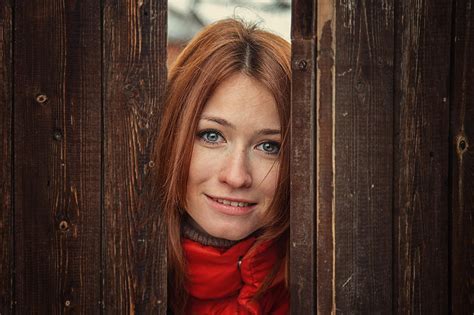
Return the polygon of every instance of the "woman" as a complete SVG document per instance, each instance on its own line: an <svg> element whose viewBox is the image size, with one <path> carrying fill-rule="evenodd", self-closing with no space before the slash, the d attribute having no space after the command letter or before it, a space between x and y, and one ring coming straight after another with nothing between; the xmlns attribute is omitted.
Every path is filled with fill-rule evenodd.
<svg viewBox="0 0 474 315"><path fill-rule="evenodd" d="M286 41L277 36L229 18L208 26L187 45L170 70L165 105L158 142L159 146L158 155L162 206L168 228L168 287L169 305L174 314L287 314L289 310L289 296L286 284L286 269L288 257L289 193L289 160L286 135L289 128L290 94L290 46Z"/></svg>

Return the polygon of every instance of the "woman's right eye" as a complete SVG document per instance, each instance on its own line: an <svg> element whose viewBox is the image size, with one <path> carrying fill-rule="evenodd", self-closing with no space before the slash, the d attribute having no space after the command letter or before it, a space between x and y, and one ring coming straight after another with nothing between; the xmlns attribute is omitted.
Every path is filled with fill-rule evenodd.
<svg viewBox="0 0 474 315"><path fill-rule="evenodd" d="M198 135L199 138L207 143L212 144L218 144L224 142L225 140L222 135L218 131L214 130L205 130L199 132Z"/></svg>

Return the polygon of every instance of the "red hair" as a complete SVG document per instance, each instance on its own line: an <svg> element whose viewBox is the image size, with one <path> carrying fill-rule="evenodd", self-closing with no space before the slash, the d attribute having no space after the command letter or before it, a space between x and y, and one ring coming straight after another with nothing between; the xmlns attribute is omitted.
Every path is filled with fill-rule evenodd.
<svg viewBox="0 0 474 315"><path fill-rule="evenodd" d="M184 212L189 168L197 125L203 108L218 85L234 74L242 73L262 83L274 97L279 115L283 139L280 154L280 162L279 183L272 203L265 219L258 241L278 238L286 243L289 223L289 162L288 141L286 135L289 129L290 111L290 89L291 69L290 64L291 50L288 42L276 35L259 29L254 25L247 25L235 19L226 19L207 26L187 45L170 69L166 93L165 105L158 137L158 149L156 154L158 181L160 192L160 202L168 232L168 292L170 307L177 313L183 312L187 295L184 288L185 278L185 261L181 245L181 225ZM288 258L288 244L283 247L281 262L286 262Z"/></svg>

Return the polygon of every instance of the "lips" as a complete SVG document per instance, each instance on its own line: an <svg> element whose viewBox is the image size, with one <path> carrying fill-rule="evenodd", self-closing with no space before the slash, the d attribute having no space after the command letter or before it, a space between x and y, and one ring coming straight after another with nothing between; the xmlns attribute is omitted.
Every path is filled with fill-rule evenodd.
<svg viewBox="0 0 474 315"><path fill-rule="evenodd" d="M218 202L219 203L226 205L230 205L234 207L246 207L252 205L251 203L246 202L242 202L232 201L225 199L214 199L213 197L213 200Z"/></svg>
<svg viewBox="0 0 474 315"><path fill-rule="evenodd" d="M231 199L227 198L217 197L206 195L207 199L213 208L220 212L230 215L243 215L248 213L252 211L257 203L248 200L236 199Z"/></svg>

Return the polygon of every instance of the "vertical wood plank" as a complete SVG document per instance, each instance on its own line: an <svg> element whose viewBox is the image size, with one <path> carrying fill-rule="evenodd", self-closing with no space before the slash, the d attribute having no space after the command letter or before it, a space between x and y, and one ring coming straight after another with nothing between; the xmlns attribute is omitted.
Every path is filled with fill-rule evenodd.
<svg viewBox="0 0 474 315"><path fill-rule="evenodd" d="M2 1L0 4L0 314L7 314L12 312L13 292L13 230L12 179L12 100L12 6L11 1Z"/></svg>
<svg viewBox="0 0 474 315"><path fill-rule="evenodd" d="M319 123L321 131L325 125L327 129L321 136L321 143L329 143L333 139L333 149L329 144L321 150L321 155L328 155L326 163L319 166L323 169L331 169L335 172L333 183L329 178L320 184L329 187L334 184L334 217L333 221L335 232L335 311L343 313L378 314L391 314L392 308L392 235L393 100L394 1L356 1L336 0L334 22L326 18L321 23L319 67L321 72L320 86L322 90L330 80L335 84L332 101L330 96L332 91L328 88L325 97L321 94ZM331 54L334 59L335 67L331 69ZM331 36L335 45L331 47ZM325 13L321 10L318 17ZM332 148L332 158L329 157Z"/></svg>
<svg viewBox="0 0 474 315"><path fill-rule="evenodd" d="M316 81L315 28L316 0L308 1L294 0L292 4L292 66L291 115L292 119L290 136L291 138L290 175L291 190L290 207L290 268L291 314L313 314L316 306L316 201L315 183L316 179L315 160L316 156L315 119L315 85Z"/></svg>
<svg viewBox="0 0 474 315"><path fill-rule="evenodd" d="M100 16L100 8L97 1L66 1L48 0L40 2L15 1L14 121L15 235L16 282L15 286L16 310L17 314L55 314L68 312L97 313L99 309L100 295L100 201L101 127Z"/></svg>
<svg viewBox="0 0 474 315"><path fill-rule="evenodd" d="M403 314L445 314L449 312L448 299L448 229L449 225L448 206L449 111L448 98L452 0L437 1L397 1L395 11L396 46L395 51L395 107L394 202L394 290L394 313Z"/></svg>
<svg viewBox="0 0 474 315"><path fill-rule="evenodd" d="M474 314L474 218L474 98L474 9L472 0L456 0L453 14L454 24L452 47L453 56L450 99L451 133L450 145L451 159L451 265L450 271L451 283L451 314Z"/></svg>
<svg viewBox="0 0 474 315"><path fill-rule="evenodd" d="M310 314L315 310L316 287L316 242L315 238L316 234L315 212L316 208L315 191L315 120L315 93L314 89L315 83L315 72L314 68L315 56L315 40L293 39L292 44L293 57L292 84L292 92L291 155L290 159L291 171L290 232L290 266L291 314Z"/></svg>
<svg viewBox="0 0 474 315"><path fill-rule="evenodd" d="M335 286L336 276L336 255L335 222L336 216L335 201L335 181L334 146L336 142L333 132L335 127L334 122L334 112L335 98L334 89L336 83L334 79L336 58L335 53L336 40L335 33L335 0L318 0L317 5L317 57L316 108L316 119L315 123L316 133L316 205L317 247L316 251L317 271L317 301L316 311L321 314L331 314L336 312L336 290Z"/></svg>
<svg viewBox="0 0 474 315"><path fill-rule="evenodd" d="M166 82L166 20L167 6L165 0L151 0L143 1L135 0L119 1L105 0L104 5L103 53L104 63L104 161L105 180L104 184L105 238L104 249L106 274L104 280L105 308L107 312L121 314L137 313L142 314L166 314L166 272L165 235L159 211L152 195L153 166L155 162L150 159L158 124L161 102Z"/></svg>
<svg viewBox="0 0 474 315"><path fill-rule="evenodd" d="M292 0L292 14L291 37L293 40L300 39L310 39L315 38L316 32L316 18L317 0Z"/></svg>
<svg viewBox="0 0 474 315"><path fill-rule="evenodd" d="M389 3L362 3L359 7L354 3L319 1L317 10L318 14L317 33L318 68L316 89L317 117L315 134L317 141L316 161L317 227L317 312L325 314L339 312L391 312L391 290L387 283L391 283L391 263L392 151L392 68L393 44L389 41L393 36L393 5Z"/></svg>
<svg viewBox="0 0 474 315"><path fill-rule="evenodd" d="M317 2L317 42L293 40L292 143L292 230L291 272L292 286L292 314L349 312L372 313L391 313L392 212L393 62L393 2L365 2L359 3L327 0ZM308 63L306 72L297 67L303 58L313 59L317 48L317 63ZM303 36L294 23L302 23L303 18L293 16L293 36ZM317 69L317 79L310 75Z"/></svg>

